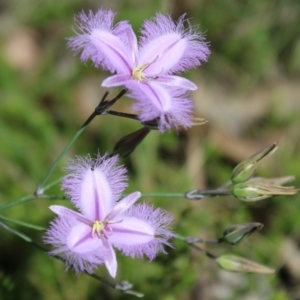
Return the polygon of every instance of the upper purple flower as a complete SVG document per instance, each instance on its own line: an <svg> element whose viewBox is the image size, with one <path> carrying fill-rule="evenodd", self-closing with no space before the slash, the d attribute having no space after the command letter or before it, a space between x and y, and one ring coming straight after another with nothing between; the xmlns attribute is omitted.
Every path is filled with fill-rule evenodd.
<svg viewBox="0 0 300 300"><path fill-rule="evenodd" d="M116 277L117 263L114 247L122 251L124 255L141 257L144 253L149 259L153 259L159 250L163 252L163 244L170 245L167 240L174 235L165 228L172 220L171 215L162 209L155 209L151 206L144 204L133 205L142 194L135 192L118 201L126 185L125 168L116 165L117 161L116 156L110 158L106 156L102 157L98 156L94 161L90 156L72 161L67 168L69 174L63 178L62 187L73 203L81 211L79 213L60 205L53 205L49 208L59 216L53 221L44 238L45 242L53 245L57 248L49 253L54 254L62 254L68 267L72 265L77 273L85 271L90 273L100 264L105 264L111 276Z"/></svg>
<svg viewBox="0 0 300 300"><path fill-rule="evenodd" d="M82 62L91 59L95 65L116 74L105 79L101 85L105 87L124 86L130 90L135 97L139 97L138 101L145 102L148 108L152 105L151 117L144 112L140 104L139 108L142 112L140 117L141 121L149 121L154 114L157 119L162 117L169 122L160 124L161 130L172 127L179 122L185 127L191 126L191 107L190 100L184 97L174 99L172 95L172 89L182 90L181 94L188 90L194 90L198 87L192 82L182 77L172 75L200 65L200 61L206 61L210 52L208 46L204 41L203 37L182 15L176 24L169 16L158 14L151 20L145 21L141 30L142 34L138 43L136 36L130 24L126 21L122 21L113 26L114 15L112 11L99 10L95 15L90 11L88 15L82 12L76 20L81 33L69 39L69 46L76 52L82 51L81 56ZM181 116L179 107L187 105L190 117L186 118ZM186 22L189 28L183 28Z"/></svg>

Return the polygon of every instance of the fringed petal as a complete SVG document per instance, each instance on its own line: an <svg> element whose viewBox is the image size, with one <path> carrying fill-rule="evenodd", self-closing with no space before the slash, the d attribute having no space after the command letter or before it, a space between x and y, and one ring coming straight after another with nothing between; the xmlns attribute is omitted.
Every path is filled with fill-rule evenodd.
<svg viewBox="0 0 300 300"><path fill-rule="evenodd" d="M107 256L105 260L105 264L108 271L110 275L114 278L116 277L117 269L117 264L116 255L114 250L111 245L108 245L108 251L109 251Z"/></svg>
<svg viewBox="0 0 300 300"><path fill-rule="evenodd" d="M142 35L140 44L141 48L139 56L139 64L144 63L152 63L147 72L152 73L169 74L175 72L181 72L191 68L193 68L201 64L201 61L207 61L210 51L206 42L202 34L197 31L197 27L193 27L185 17L185 15L182 15L177 22L174 22L170 16L165 16L161 14L157 14L153 19L145 21L141 31ZM187 29L185 29L185 22L187 25Z"/></svg>
<svg viewBox="0 0 300 300"><path fill-rule="evenodd" d="M62 189L66 191L71 200L76 206L86 217L92 221L101 220L110 212L115 203L120 197L121 194L127 186L125 174L127 170L123 167L117 165L118 156L109 157L105 155L102 157L98 154L97 159L92 159L89 155L84 158L78 157L74 160L70 160L69 165L64 169L69 173L62 179Z"/></svg>
<svg viewBox="0 0 300 300"><path fill-rule="evenodd" d="M130 194L121 200L116 204L112 210L106 217L106 219L111 221L113 220L123 213L124 213L140 198L141 194L140 192L135 192Z"/></svg>
<svg viewBox="0 0 300 300"><path fill-rule="evenodd" d="M47 244L51 244L56 248L48 253L51 255L59 255L63 258L66 265L66 269L73 267L76 273L79 274L83 272L93 273L93 270L99 266L97 265L103 264L108 252L105 247L100 247L93 251L90 251L83 253L74 252L68 247L67 242L68 237L72 229L77 225L78 225L78 221L72 218L67 218L59 217L50 223L50 228L46 232L42 240Z"/></svg>
<svg viewBox="0 0 300 300"><path fill-rule="evenodd" d="M123 234L128 236L128 239L121 238L113 242L113 245L120 250L126 255L133 257L141 257L145 254L150 260L154 259L158 252L162 252L165 253L163 246L164 245L172 246L167 240L175 236L167 229L173 219L172 215L162 209L155 209L151 206L144 204L139 204L131 207L125 215L128 218L124 219L124 230L122 231L122 223L114 224L112 226L113 232L117 231L116 227L118 226L119 234ZM134 224L136 224L136 229L134 232ZM112 241L113 235L108 239ZM128 231L130 227L132 231Z"/></svg>
<svg viewBox="0 0 300 300"><path fill-rule="evenodd" d="M176 129L181 126L188 129L192 124L192 115L193 103L187 96L185 91L177 88L169 87L160 84L152 81L147 82L136 83L135 86L131 85L129 97L136 99L136 103L133 104L132 109L135 111L139 112L139 119L143 122L145 122L157 119L160 133L173 128Z"/></svg>
<svg viewBox="0 0 300 300"><path fill-rule="evenodd" d="M130 74L133 65L132 50L132 45L130 48L128 41L126 46L123 41L128 40L128 32L133 30L126 20L119 23L113 29L113 23L114 13L109 10L100 10L94 14L91 10L87 15L83 12L78 15L75 19L76 25L75 31L77 35L68 39L68 46L75 52L81 52L80 60L85 61L91 59L96 67L100 66L106 70L113 72ZM77 29L79 33L76 32Z"/></svg>

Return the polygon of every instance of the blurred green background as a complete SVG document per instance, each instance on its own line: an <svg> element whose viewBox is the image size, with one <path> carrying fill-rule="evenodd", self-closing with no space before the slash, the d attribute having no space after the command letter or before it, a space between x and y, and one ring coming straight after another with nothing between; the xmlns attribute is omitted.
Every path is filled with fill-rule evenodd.
<svg viewBox="0 0 300 300"><path fill-rule="evenodd" d="M100 84L108 74L94 68L90 62L84 65L66 46L66 37L72 36L73 16L82 10L110 8L117 12L116 20L129 19L137 33L143 20L153 17L156 12L171 13L176 20L184 12L205 34L212 50L209 62L185 74L200 87L193 95L197 115L209 120L208 125L193 128L185 132L151 133L128 159L123 160L130 172L130 191L139 190L145 193L156 192L182 192L195 188L215 188L228 179L235 165L271 142L278 141L281 148L261 165L257 175L271 177L290 175L300 176L300 135L299 131L300 121L300 2L296 0L201 1L197 0L136 1L28 0L1 0L0 5L0 149L0 205L4 204L34 192L38 183L61 151L94 108L105 91ZM229 224L257 221L265 225L264 229L237 246L213 246L205 248L215 254L234 253L276 268L276 275L251 275L233 274L220 270L214 263L179 241L174 241L175 249L167 249L169 255L160 255L152 262L119 256L118 281L127 280L134 284L136 290L145 293L145 299L199 299L203 300L218 299L275 300L300 299L300 202L298 196L273 198L254 204L242 203L232 197L211 199L194 202L178 198L145 198L144 200L167 209L175 215L174 231L183 235L195 235L207 238L218 237ZM124 295L83 274L78 278L71 269L66 273L63 265L0 227L0 299L132 299L129 295ZM141 127L137 122L110 116L96 118L70 150L49 181L57 179L63 174L60 170L67 158L81 155L110 152L121 137ZM45 227L54 216L48 209L48 205L66 203L62 201L39 199L1 211L1 215ZM41 243L42 233L7 223ZM118 110L129 111L130 100L125 98L117 104ZM95 273L108 278L107 270L101 266ZM61 195L60 187L56 185L48 192ZM110 96L116 95L118 90L111 89ZM299 187L299 179L294 184Z"/></svg>

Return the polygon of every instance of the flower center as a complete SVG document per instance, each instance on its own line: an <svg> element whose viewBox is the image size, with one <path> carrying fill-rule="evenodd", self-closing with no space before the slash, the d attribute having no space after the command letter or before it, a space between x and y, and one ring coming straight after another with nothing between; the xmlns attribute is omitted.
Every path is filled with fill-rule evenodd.
<svg viewBox="0 0 300 300"><path fill-rule="evenodd" d="M146 79L148 79L147 78L143 73L146 69L154 63L155 63L158 58L158 56L151 61L145 64L135 67L132 72L132 78L138 81L142 81ZM154 79L150 77L149 77L148 78L149 79Z"/></svg>
<svg viewBox="0 0 300 300"><path fill-rule="evenodd" d="M107 238L107 236L113 233L112 229L108 226L106 225L110 224L114 224L122 222L122 220L113 221L107 220L100 221L96 220L93 224L92 229L92 239L96 233L98 237L102 239L105 238Z"/></svg>
<svg viewBox="0 0 300 300"><path fill-rule="evenodd" d="M103 234L103 232L107 223L107 221L96 221L93 223L92 232L92 236L93 238L96 232L99 237L101 237Z"/></svg>
<svg viewBox="0 0 300 300"><path fill-rule="evenodd" d="M133 79L138 80L136 81L141 81L145 80L146 77L144 76L143 71L150 65L148 64L144 65L138 66L133 69L132 74Z"/></svg>

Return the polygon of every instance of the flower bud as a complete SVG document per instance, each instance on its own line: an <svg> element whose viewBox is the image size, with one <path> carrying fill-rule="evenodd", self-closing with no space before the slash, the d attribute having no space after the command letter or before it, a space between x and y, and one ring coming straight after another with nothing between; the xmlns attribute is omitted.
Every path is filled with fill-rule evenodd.
<svg viewBox="0 0 300 300"><path fill-rule="evenodd" d="M278 148L277 143L275 142L249 158L243 161L235 167L232 173L231 179L233 183L239 183L244 182L251 178L254 174L257 168L260 161L265 157L275 152Z"/></svg>
<svg viewBox="0 0 300 300"><path fill-rule="evenodd" d="M193 118L192 119L192 126L199 126L204 125L208 123L208 120L207 120L203 118L195 117Z"/></svg>
<svg viewBox="0 0 300 300"><path fill-rule="evenodd" d="M147 135L151 130L145 127L142 128L130 134L125 136L118 141L115 146L113 152L114 154L118 154L122 157L126 157L129 156L142 141Z"/></svg>
<svg viewBox="0 0 300 300"><path fill-rule="evenodd" d="M262 200L273 196L282 195L293 195L297 193L298 189L294 187L289 187L273 184L267 181L263 180L255 179L256 180L251 180L247 182L243 183L236 184L233 189L233 195L237 198L242 201L251 202Z"/></svg>
<svg viewBox="0 0 300 300"><path fill-rule="evenodd" d="M226 242L231 245L235 245L242 241L243 239L244 238L250 235L255 232L260 230L263 228L263 224L259 223L246 223L244 224L239 224L233 225L225 229L222 240Z"/></svg>
<svg viewBox="0 0 300 300"><path fill-rule="evenodd" d="M222 255L216 259L217 262L220 267L225 270L235 272L249 273L266 274L271 274L275 273L275 270L271 268L265 266L241 257L233 255Z"/></svg>
<svg viewBox="0 0 300 300"><path fill-rule="evenodd" d="M266 184L278 185L282 186L283 185L291 182L295 180L295 176L283 176L285 177L270 178L254 177L248 180L252 182L257 181L262 182Z"/></svg>

